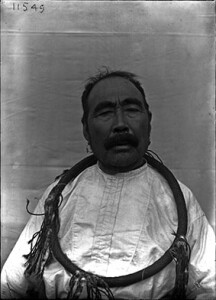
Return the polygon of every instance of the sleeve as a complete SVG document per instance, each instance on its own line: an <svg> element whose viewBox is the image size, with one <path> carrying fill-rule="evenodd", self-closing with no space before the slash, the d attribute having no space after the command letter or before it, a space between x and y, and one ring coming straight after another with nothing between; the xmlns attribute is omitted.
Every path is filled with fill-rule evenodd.
<svg viewBox="0 0 216 300"><path fill-rule="evenodd" d="M30 218L9 256L4 265L2 269L1 276L1 299L26 298L27 282L24 275L26 259L22 256L30 252L30 244L27 243L32 237L34 233L40 230L41 225L43 221L43 216L34 216L33 214ZM38 204L34 212L36 214L40 214L44 212L44 202L49 193L56 183L49 186L43 195Z"/></svg>
<svg viewBox="0 0 216 300"><path fill-rule="evenodd" d="M213 229L208 222L208 221L198 203L192 194L190 196L189 220L188 241L191 247L191 257L190 261L189 270L188 299L194 299L198 300L209 299L215 299L215 288L216 290L215 281L215 234Z"/></svg>

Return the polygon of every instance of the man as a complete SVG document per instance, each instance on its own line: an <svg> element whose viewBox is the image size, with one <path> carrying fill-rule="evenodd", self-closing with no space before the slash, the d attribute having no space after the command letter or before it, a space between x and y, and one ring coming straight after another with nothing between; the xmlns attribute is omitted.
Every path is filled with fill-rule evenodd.
<svg viewBox="0 0 216 300"><path fill-rule="evenodd" d="M125 299L152 299L184 297L188 299L209 299L214 297L215 282L214 273L214 233L198 203L189 189L183 184L179 183L186 206L186 216L180 215L176 209L177 203L170 184L159 171L152 167L147 152L150 143L151 115L142 87L133 74L119 71L113 72L105 71L90 79L82 96L84 114L82 119L84 136L98 162L76 167L72 177L63 182L69 173L57 179L46 191L28 223L4 266L2 273L2 298L22 297L37 292L37 297L58 298L66 298ZM178 234L178 224L184 218L188 219L185 235ZM136 275L141 269L141 278L135 280ZM164 258L168 256L174 258L169 260L164 263ZM147 276L149 265L153 273ZM163 267L158 266L163 259ZM27 241L31 241L31 248ZM158 163L161 169L165 168Z"/></svg>

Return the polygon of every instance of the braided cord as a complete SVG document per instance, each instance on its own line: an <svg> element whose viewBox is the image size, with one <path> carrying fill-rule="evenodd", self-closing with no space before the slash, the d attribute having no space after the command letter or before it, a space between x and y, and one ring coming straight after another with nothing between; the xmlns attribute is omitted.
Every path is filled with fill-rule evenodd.
<svg viewBox="0 0 216 300"><path fill-rule="evenodd" d="M187 230L187 212L184 197L180 187L172 172L160 161L154 158L151 153L146 153L145 156L147 163L157 170L167 181L172 191L176 203L178 219L178 226L175 239L169 249L165 252L163 256L156 261L151 265L141 270L131 274L115 277L111 277L99 276L83 270L74 264L63 252L60 245L58 237L58 233L60 225L59 222L58 209L61 203L62 197L62 192L65 186L87 168L97 163L97 160L94 155L89 156L79 162L69 170L63 173L57 185L52 189L45 202L45 217L40 231L35 234L30 242L37 238L37 241L34 247L32 247L28 256L26 273L27 277L32 277L36 273L42 278L44 267L49 263L53 256L72 276L70 284L71 286L68 297L78 298L82 291L84 282L86 282L87 291L91 297L97 299L105 290L110 300L113 297L109 288L127 286L151 277L163 269L175 258L177 263L176 269L177 273L176 286L177 294L180 295L179 290L185 289L187 282L187 266L190 259L184 254L185 260L178 259L181 255L181 251L176 251L185 248L179 241L179 236L185 238ZM181 280L181 273L180 271L184 265L184 280L183 287L179 283ZM78 277L77 274L83 275ZM177 247L179 244L181 247Z"/></svg>
<svg viewBox="0 0 216 300"><path fill-rule="evenodd" d="M187 212L184 197L179 185L177 181L169 169L160 162L147 154L145 156L146 161L161 174L165 177L172 191L176 202L178 218L178 227L176 235L179 236L185 236L187 229ZM99 276L111 287L117 287L130 285L150 277L154 275L160 271L170 263L173 259L171 252L175 245L176 241L175 239L169 249L165 252L163 256L156 261L151 265L143 269L132 274L122 276L114 277L109 277ZM57 230L53 230L52 246L52 250L53 254L58 261L62 264L67 271L73 274L77 271L85 272L69 260L69 259L62 251L59 241L57 237ZM96 159L93 155L86 158L80 162L72 168L61 178L61 182L67 183L73 178L74 178L87 167L96 164ZM86 272L88 274L92 274L87 272Z"/></svg>

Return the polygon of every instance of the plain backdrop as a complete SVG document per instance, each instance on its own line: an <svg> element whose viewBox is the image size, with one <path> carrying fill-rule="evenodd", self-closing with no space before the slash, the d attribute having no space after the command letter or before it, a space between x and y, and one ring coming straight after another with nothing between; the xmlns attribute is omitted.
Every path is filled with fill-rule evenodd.
<svg viewBox="0 0 216 300"><path fill-rule="evenodd" d="M58 1L41 0L28 2L26 12L20 1L2 1L2 185L1 219L2 229L2 263L4 262L29 217L25 207L27 198L31 200L29 209L33 211L40 197L48 185L64 170L86 156L86 143L82 135L82 128L80 120L82 115L81 96L86 79L96 73L98 69L105 65L113 69L120 69L136 73L143 85L153 115L151 141L151 149L158 153L166 165L171 169L178 179L185 183L194 193L211 224L214 226L214 60L214 1L164 1L160 2L120 1ZM30 7L33 2L37 4L37 10ZM40 12L39 5L44 5L44 13ZM19 10L12 5L20 3Z"/></svg>

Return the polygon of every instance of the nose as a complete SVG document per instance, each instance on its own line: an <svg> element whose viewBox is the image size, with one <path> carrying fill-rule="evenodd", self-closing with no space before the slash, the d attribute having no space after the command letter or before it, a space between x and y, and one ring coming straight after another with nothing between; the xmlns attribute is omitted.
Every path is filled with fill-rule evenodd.
<svg viewBox="0 0 216 300"><path fill-rule="evenodd" d="M129 128L126 122L125 121L124 115L121 109L117 109L115 115L115 117L113 127L113 132L115 133L128 132L129 130Z"/></svg>

